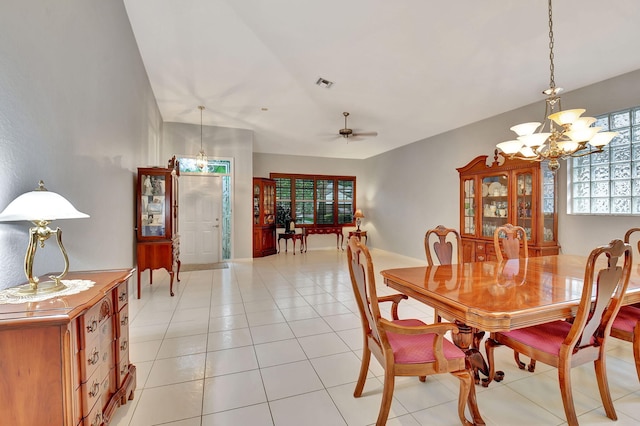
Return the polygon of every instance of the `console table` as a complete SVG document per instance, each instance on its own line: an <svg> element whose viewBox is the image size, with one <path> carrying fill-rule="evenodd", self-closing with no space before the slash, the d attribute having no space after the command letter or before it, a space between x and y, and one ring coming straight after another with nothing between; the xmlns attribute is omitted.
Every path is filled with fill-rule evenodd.
<svg viewBox="0 0 640 426"><path fill-rule="evenodd" d="M278 253L280 253L280 240L285 238L285 252L287 252L288 246L288 240L291 239L293 240L293 253L295 256L295 249L296 241L299 240L300 242L300 251L302 254L305 243L304 238L304 234L301 233L286 232L282 233L278 233Z"/></svg>
<svg viewBox="0 0 640 426"><path fill-rule="evenodd" d="M307 239L308 235L317 234L336 234L337 249L340 250L340 249L345 250L342 248L344 236L343 231L341 226L337 227L309 227L305 228L304 237L303 242L304 240L305 252L306 252L308 246L307 243Z"/></svg>
<svg viewBox="0 0 640 426"><path fill-rule="evenodd" d="M121 270L69 272L64 280L89 280L95 282L93 286L76 294L54 297L44 301L13 304L0 304L0 347L2 351L0 362L3 377L0 383L0 409L2 424L16 426L47 425L71 426L108 424L117 408L133 398L136 385L136 368L129 360L129 326L128 283L133 272L130 268Z"/></svg>
<svg viewBox="0 0 640 426"><path fill-rule="evenodd" d="M354 231L349 231L348 235L348 239L349 239L353 236L355 236L359 239L360 241L363 236L365 240L365 246L366 244L368 239L367 235L367 231L361 231L356 230Z"/></svg>

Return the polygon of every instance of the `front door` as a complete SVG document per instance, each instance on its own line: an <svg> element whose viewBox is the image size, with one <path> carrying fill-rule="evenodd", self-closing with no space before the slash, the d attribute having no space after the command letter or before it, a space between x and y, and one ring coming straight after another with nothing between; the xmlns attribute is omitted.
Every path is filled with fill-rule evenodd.
<svg viewBox="0 0 640 426"><path fill-rule="evenodd" d="M204 175L200 176L182 175L179 179L180 190L179 201L179 209L180 259L183 264L201 264L216 263L220 261L221 245L221 221L222 177L213 175Z"/></svg>

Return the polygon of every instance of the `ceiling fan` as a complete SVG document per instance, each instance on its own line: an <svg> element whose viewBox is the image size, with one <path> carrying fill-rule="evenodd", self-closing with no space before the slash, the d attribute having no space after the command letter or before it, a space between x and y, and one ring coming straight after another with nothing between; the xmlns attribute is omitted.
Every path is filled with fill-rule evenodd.
<svg viewBox="0 0 640 426"><path fill-rule="evenodd" d="M345 123L344 128L340 129L339 131L339 135L345 138L364 136L377 136L378 132L363 132L355 131L347 127L347 117L350 115L349 112L343 112Z"/></svg>

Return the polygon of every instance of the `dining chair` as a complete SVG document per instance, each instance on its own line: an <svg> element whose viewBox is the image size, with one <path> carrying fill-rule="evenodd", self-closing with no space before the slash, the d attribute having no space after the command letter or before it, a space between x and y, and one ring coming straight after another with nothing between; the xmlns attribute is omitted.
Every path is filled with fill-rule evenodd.
<svg viewBox="0 0 640 426"><path fill-rule="evenodd" d="M623 296L628 284L631 268L631 246L616 238L607 245L595 248L590 254L585 267L585 273L580 302L575 315L569 321L561 320L504 332L493 332L485 342L491 378L495 373L494 350L496 346L505 345L521 353L539 361L557 368L560 388L566 418L569 425L578 425L573 399L571 380L571 368L593 361L600 395L607 417L613 420L617 419L609 389L606 371L605 353L607 338L610 333L612 324L620 308ZM596 262L606 256L608 263L601 269L597 270Z"/></svg>
<svg viewBox="0 0 640 426"><path fill-rule="evenodd" d="M462 263L462 253L461 238L459 232L455 229L446 227L442 225L438 225L437 227L427 230L424 239L424 244L428 265L431 266L435 265L434 258L442 265L448 265L456 263ZM455 258L454 255L454 248L455 250Z"/></svg>
<svg viewBox="0 0 640 426"><path fill-rule="evenodd" d="M424 246L428 265L432 267L435 263L434 258L438 261L438 264L443 265L458 264L462 263L462 251L461 238L459 232L455 229L446 227L441 224L436 227L426 231L424 239ZM435 322L441 322L442 319L437 310L434 310L434 318Z"/></svg>
<svg viewBox="0 0 640 426"><path fill-rule="evenodd" d="M498 262L502 263L505 259L528 258L528 250L527 235L525 229L520 226L515 226L508 223L504 225L497 227L494 232L494 248ZM520 354L514 350L514 359L519 369L526 369L530 372L534 372L536 363L535 359L531 359L528 365L520 360ZM521 253L520 246L521 244L523 248ZM505 237L501 238L504 233ZM523 256L519 256L522 252Z"/></svg>
<svg viewBox="0 0 640 426"><path fill-rule="evenodd" d="M509 259L514 258L528 258L528 252L527 235L525 229L520 226L516 226L508 223L504 225L497 227L494 232L494 244L495 252L498 262L502 262L505 258ZM502 234L504 234L505 238L501 238ZM522 244L522 251L519 249Z"/></svg>
<svg viewBox="0 0 640 426"><path fill-rule="evenodd" d="M398 304L408 296L401 294L397 294L381 296L377 295L373 264L369 250L357 237L353 236L348 241L347 254L350 278L360 314L363 333L363 352L360 372L354 393L356 398L362 395L369 368L370 359L372 353L384 369L384 378L382 398L376 425L380 426L386 424L392 401L396 376L418 376L421 382L425 381L427 375L450 373L460 380L458 403L458 416L463 425L484 424L478 408L472 374L463 351L444 337L447 332L457 333L459 328L450 323L427 324L417 319L398 319ZM391 319L382 318L379 305L382 302L391 302ZM473 421L469 421L464 414L467 405Z"/></svg>
<svg viewBox="0 0 640 426"><path fill-rule="evenodd" d="M632 343L636 372L640 381L640 304L634 305L622 306L612 325L611 332L612 337L627 341ZM624 240L625 243L630 243L632 233L640 232L640 228L631 228L625 233ZM637 243L638 252L640 252L640 239Z"/></svg>

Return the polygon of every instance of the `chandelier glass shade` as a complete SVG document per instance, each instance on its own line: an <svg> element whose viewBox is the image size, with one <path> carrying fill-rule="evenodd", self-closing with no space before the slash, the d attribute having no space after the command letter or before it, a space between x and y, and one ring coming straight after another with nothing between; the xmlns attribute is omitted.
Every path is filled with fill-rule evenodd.
<svg viewBox="0 0 640 426"><path fill-rule="evenodd" d="M559 93L564 89L555 86L554 69L554 56L553 49L554 45L552 11L552 2L549 0L548 5L549 18L550 78L550 87L542 92L547 96L545 104L545 113L543 122L526 122L509 128L518 135L515 139L499 143L495 146L506 156L511 159L516 158L532 161L548 161L548 168L552 171L557 171L560 166L559 160L575 157L579 157L602 152L604 147L619 133L615 132L601 132L602 128L593 126L597 119L591 117L582 117L586 110L578 109L562 110Z"/></svg>
<svg viewBox="0 0 640 426"><path fill-rule="evenodd" d="M201 120L201 129L200 146L200 150L196 157L196 165L200 170L205 171L207 170L208 162L208 158L203 148L203 130L202 117L202 113L205 108L204 106L197 106L200 110Z"/></svg>

